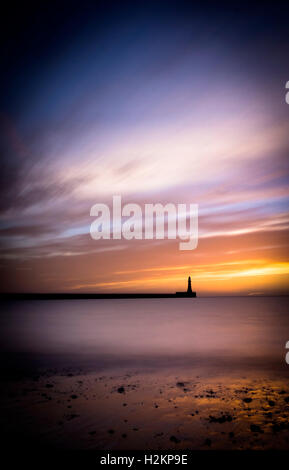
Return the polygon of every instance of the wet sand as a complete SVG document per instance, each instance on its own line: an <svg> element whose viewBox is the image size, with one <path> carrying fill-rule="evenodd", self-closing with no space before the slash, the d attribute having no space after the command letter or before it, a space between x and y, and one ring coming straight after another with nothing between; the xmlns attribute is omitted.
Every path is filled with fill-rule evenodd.
<svg viewBox="0 0 289 470"><path fill-rule="evenodd" d="M47 371L38 377L10 381L2 384L1 399L1 414L6 436L16 443L21 434L29 441L54 449L91 449L108 450L143 449L158 450L165 449L224 450L289 449L289 382L277 374L260 374L215 376L213 372L204 377L202 371L182 370L176 374L169 370L147 371L143 373L131 370L104 375L73 370Z"/></svg>
<svg viewBox="0 0 289 470"><path fill-rule="evenodd" d="M0 317L0 365L1 397L0 404L2 440L13 450L22 447L32 449L45 447L49 451L54 449L122 450L161 450L165 449L218 450L289 450L289 367L285 360L285 345L289 337L288 298L264 298L158 299L107 300L22 301L2 303L2 313Z"/></svg>

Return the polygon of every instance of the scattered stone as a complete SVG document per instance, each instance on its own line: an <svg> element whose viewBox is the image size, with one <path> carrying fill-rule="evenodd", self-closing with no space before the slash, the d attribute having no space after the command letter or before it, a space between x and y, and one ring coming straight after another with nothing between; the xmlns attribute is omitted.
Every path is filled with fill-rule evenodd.
<svg viewBox="0 0 289 470"><path fill-rule="evenodd" d="M275 402L271 400L268 401L269 406L273 407L274 405L275 407Z"/></svg>
<svg viewBox="0 0 289 470"><path fill-rule="evenodd" d="M77 395L73 394L72 396L71 394L71 399L76 399L79 397Z"/></svg>
<svg viewBox="0 0 289 470"><path fill-rule="evenodd" d="M67 422L68 421L69 421L76 418L80 416L81 415L75 414L69 414L71 415L66 415Z"/></svg>
<svg viewBox="0 0 289 470"><path fill-rule="evenodd" d="M176 385L177 386L181 388L183 388L185 386L184 382L177 382Z"/></svg>
<svg viewBox="0 0 289 470"><path fill-rule="evenodd" d="M123 394L121 393L125 393L125 390L123 386L122 386L118 388L117 391L117 392Z"/></svg>
<svg viewBox="0 0 289 470"><path fill-rule="evenodd" d="M209 417L209 421L210 423L214 422L215 423L219 423L221 424L225 422L230 422L234 419L233 418L230 414L221 414L223 415L219 417L215 417L211 415Z"/></svg>
<svg viewBox="0 0 289 470"><path fill-rule="evenodd" d="M110 434L114 434L115 431L113 429L109 429L108 432Z"/></svg>
<svg viewBox="0 0 289 470"><path fill-rule="evenodd" d="M170 441L176 444L180 442L180 440L173 435L170 437Z"/></svg>
<svg viewBox="0 0 289 470"><path fill-rule="evenodd" d="M274 422L276 423L272 423L272 431L275 433L277 433L284 430L289 430L289 422L282 422L278 423Z"/></svg>
<svg viewBox="0 0 289 470"><path fill-rule="evenodd" d="M265 432L260 428L260 426L253 424L251 425L250 426L251 432L257 433L261 433Z"/></svg>
<svg viewBox="0 0 289 470"><path fill-rule="evenodd" d="M251 398L247 397L249 398L245 398L242 400L246 403L248 403L252 402L252 398Z"/></svg>

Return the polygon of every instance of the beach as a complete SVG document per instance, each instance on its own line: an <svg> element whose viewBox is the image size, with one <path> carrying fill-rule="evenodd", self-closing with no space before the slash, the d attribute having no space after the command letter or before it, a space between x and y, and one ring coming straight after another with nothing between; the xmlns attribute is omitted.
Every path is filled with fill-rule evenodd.
<svg viewBox="0 0 289 470"><path fill-rule="evenodd" d="M110 450L164 449L221 450L284 450L289 448L289 395L288 366L285 361L285 346L288 330L287 298L265 298L185 299L170 301L165 300L99 301L61 301L5 303L2 307L1 326L1 403L2 427L7 442L32 444L49 449Z"/></svg>

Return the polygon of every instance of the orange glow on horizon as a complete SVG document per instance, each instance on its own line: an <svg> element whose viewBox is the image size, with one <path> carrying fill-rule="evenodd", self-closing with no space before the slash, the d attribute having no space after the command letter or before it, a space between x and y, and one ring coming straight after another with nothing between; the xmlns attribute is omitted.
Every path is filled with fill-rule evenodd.
<svg viewBox="0 0 289 470"><path fill-rule="evenodd" d="M271 286L280 285L287 287L289 279L289 262L275 262L262 259L244 260L211 264L212 265L204 264L192 266L169 266L165 267L161 266L136 270L115 272L111 276L113 280L109 281L81 284L76 284L73 288L74 290L117 291L130 291L134 292L138 291L143 292L147 291L172 292L185 289L187 276L190 275L192 279L192 284L199 293L206 292L214 292L218 293L227 292L235 293L247 291L249 295L257 291L267 291Z"/></svg>

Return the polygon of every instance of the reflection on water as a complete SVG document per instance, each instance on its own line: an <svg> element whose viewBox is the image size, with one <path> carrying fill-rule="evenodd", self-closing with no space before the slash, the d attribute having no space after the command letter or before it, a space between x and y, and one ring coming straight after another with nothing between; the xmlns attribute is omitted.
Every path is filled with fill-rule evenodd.
<svg viewBox="0 0 289 470"><path fill-rule="evenodd" d="M2 313L0 317L1 397L0 411L6 440L13 449L28 445L22 436L35 447L47 446L51 449L176 449L288 449L289 435L289 407L288 366L285 361L285 345L289 338L289 321L286 298L260 298L160 299L51 301L28 301L2 304Z"/></svg>
<svg viewBox="0 0 289 470"><path fill-rule="evenodd" d="M205 365L210 366L239 365L264 367L270 365L285 368L285 344L289 339L289 317L286 297L250 298L241 297L235 298L103 300L27 301L2 304L2 313L0 319L2 356L20 353L22 358L26 355L36 361L55 366L74 364L98 367L115 366L131 362L138 366L155 366L163 364Z"/></svg>

